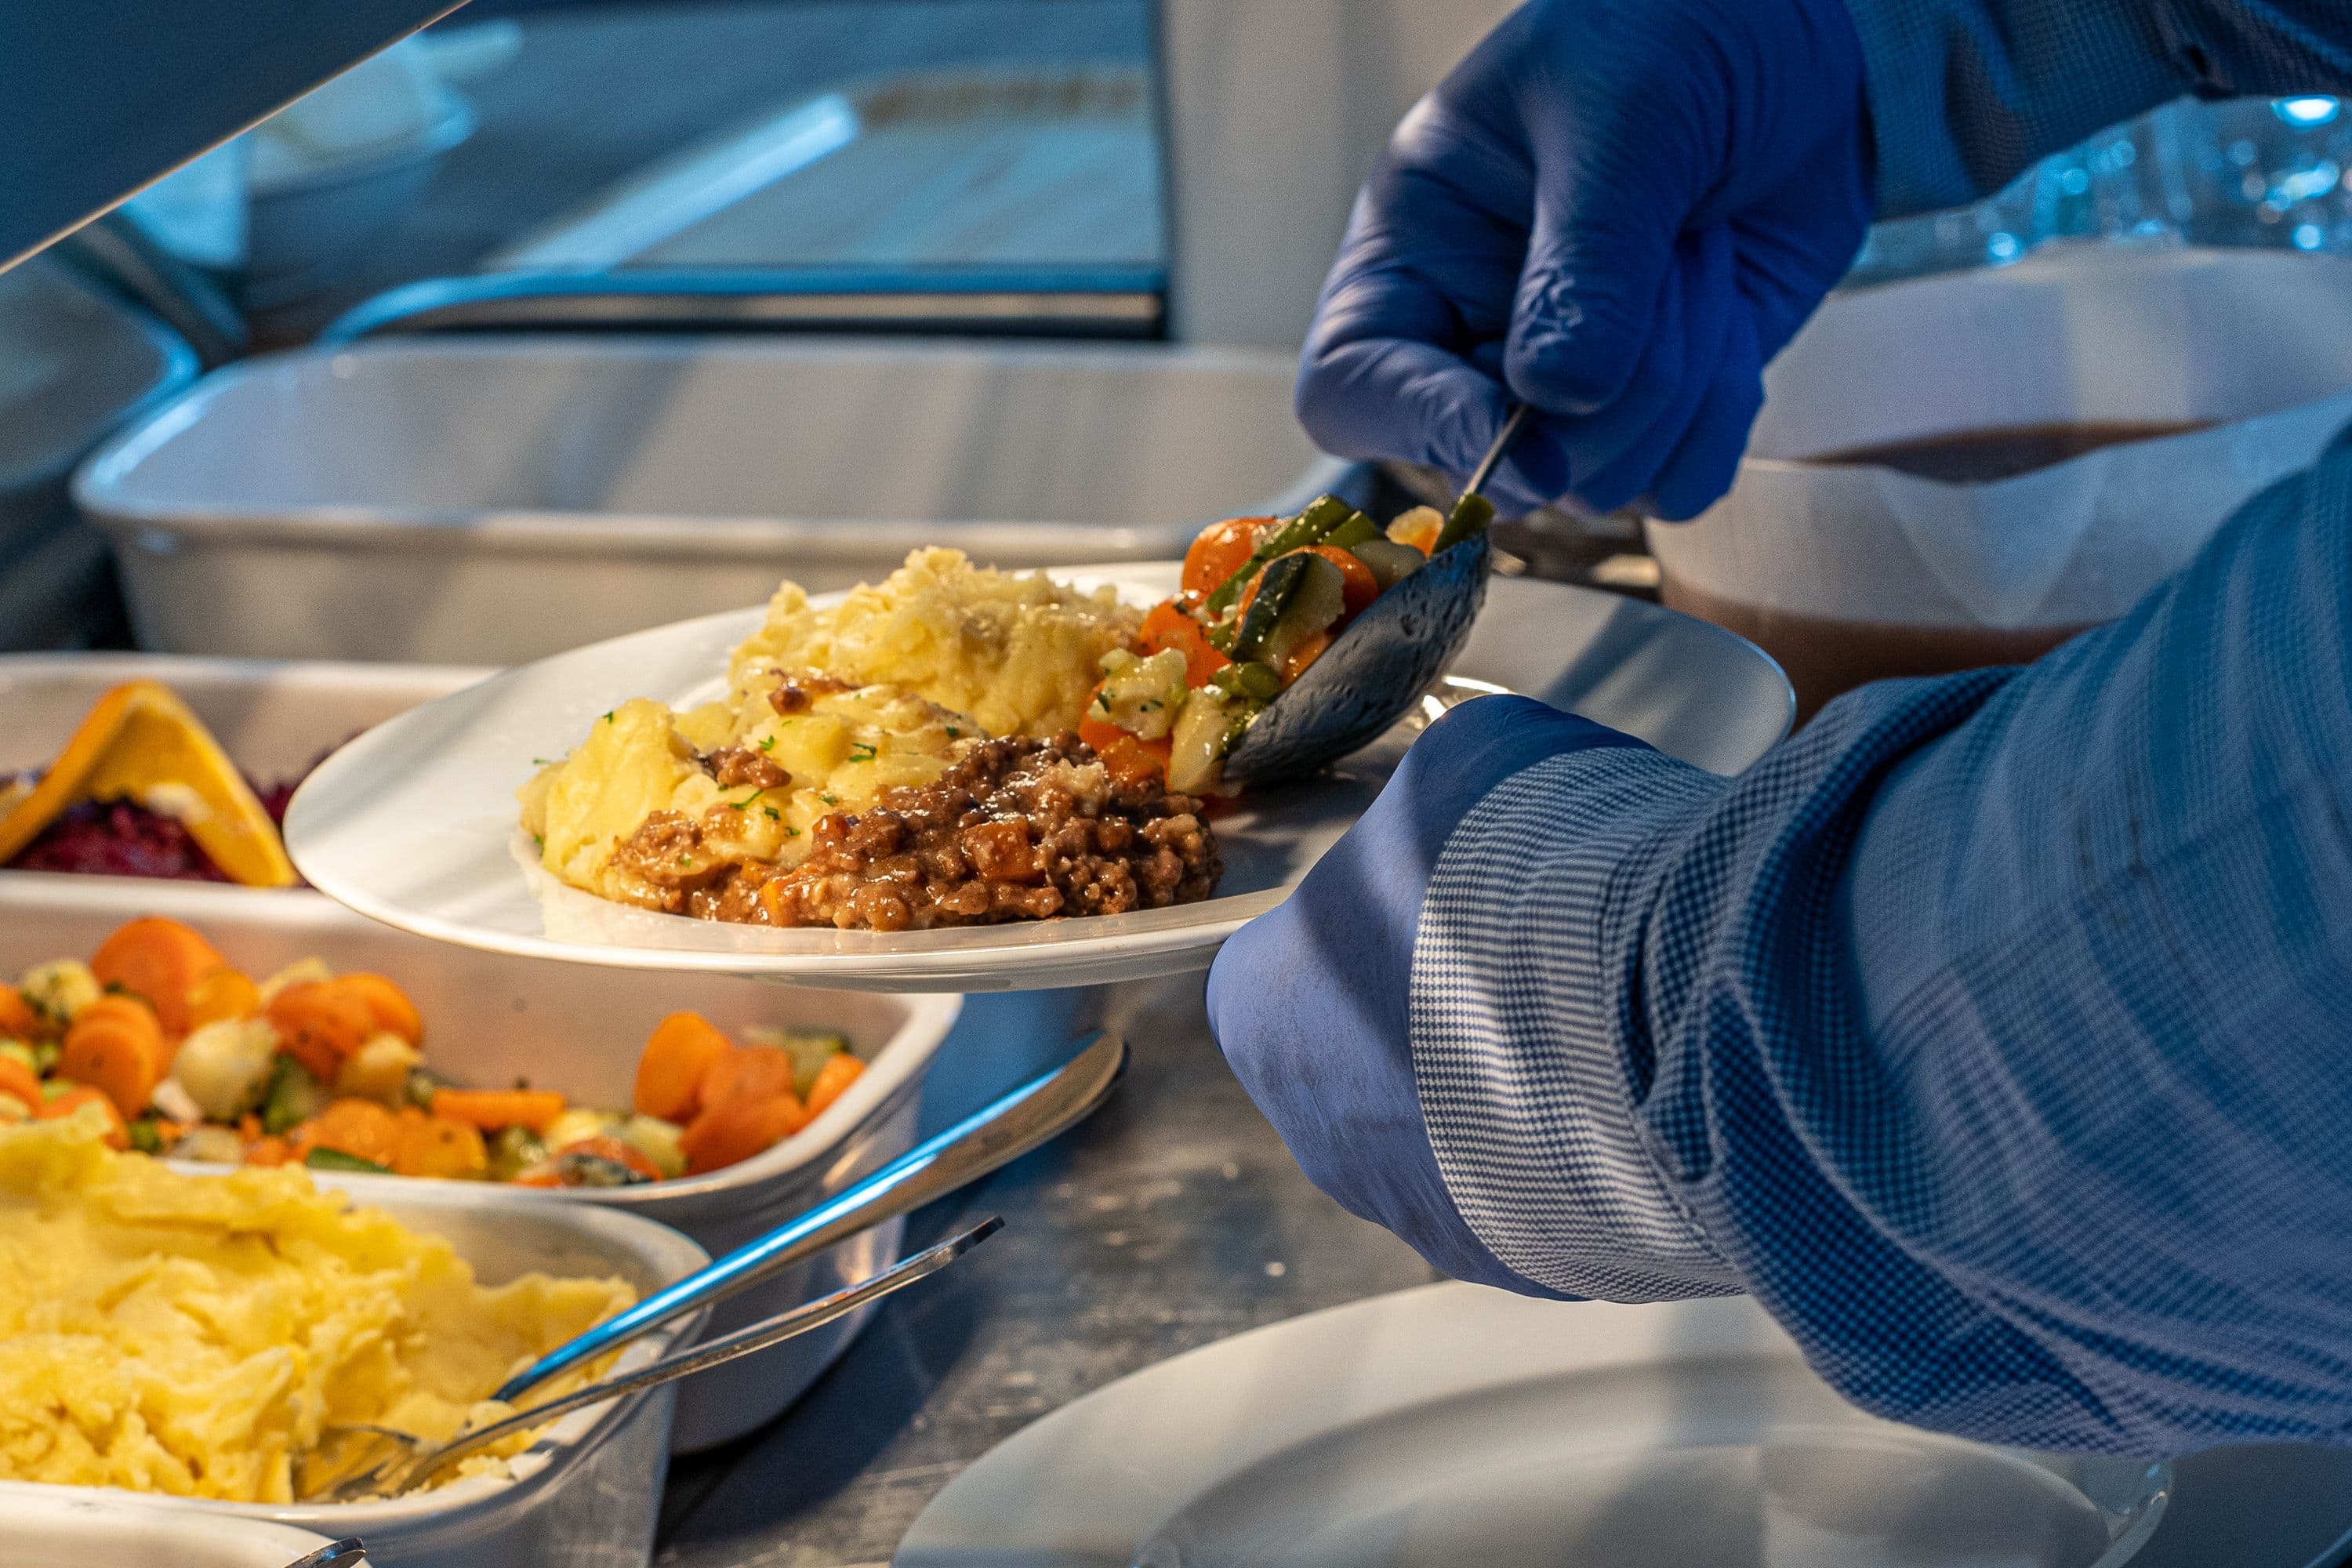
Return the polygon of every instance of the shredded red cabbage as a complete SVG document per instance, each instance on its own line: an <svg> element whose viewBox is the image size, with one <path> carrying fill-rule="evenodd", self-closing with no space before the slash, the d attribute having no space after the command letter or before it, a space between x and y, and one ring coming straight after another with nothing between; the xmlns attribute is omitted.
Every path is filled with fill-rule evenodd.
<svg viewBox="0 0 2352 1568"><path fill-rule="evenodd" d="M16 869L220 882L231 879L215 865L178 820L127 801L101 803L87 802L67 808L7 865ZM253 788L273 822L282 826L287 805L300 779L297 778Z"/></svg>

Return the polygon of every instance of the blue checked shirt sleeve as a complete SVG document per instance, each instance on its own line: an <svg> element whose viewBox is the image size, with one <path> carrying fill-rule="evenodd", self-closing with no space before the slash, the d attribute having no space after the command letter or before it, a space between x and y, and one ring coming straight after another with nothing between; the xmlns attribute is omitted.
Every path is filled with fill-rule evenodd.
<svg viewBox="0 0 2352 1568"><path fill-rule="evenodd" d="M2134 613L2027 669L1882 684L1847 697L1746 775L1718 780L1639 748L1574 752L1535 763L1488 793L1444 844L1413 945L1410 1037L1414 1079L1439 1171L1462 1220L1506 1269L1561 1293L1639 1297L1748 1288L1792 1331L1822 1374L1866 1409L1965 1436L2049 1447L2154 1454L2257 1437L2344 1442L2352 1421L2352 452L2343 450L2263 496Z"/></svg>
<svg viewBox="0 0 2352 1568"><path fill-rule="evenodd" d="M1997 189L2037 160L2116 121L2186 93L2211 98L2352 91L2352 7L2343 0L1848 0L1865 56L1868 100L1874 130L1882 218L1964 205Z"/></svg>

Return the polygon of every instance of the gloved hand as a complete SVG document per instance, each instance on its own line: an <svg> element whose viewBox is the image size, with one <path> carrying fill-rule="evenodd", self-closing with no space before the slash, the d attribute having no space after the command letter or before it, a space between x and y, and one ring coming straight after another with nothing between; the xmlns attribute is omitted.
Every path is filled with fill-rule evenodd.
<svg viewBox="0 0 2352 1568"><path fill-rule="evenodd" d="M1512 15L1404 120L1359 200L1307 344L1297 395L1297 416L1320 446L1339 456L1409 459L1465 476L1499 429L1508 395L1538 411L1491 490L1507 516L1570 493L1601 510L1643 497L1666 519L1692 517L1727 489L1762 397L1760 372L1856 257L1874 210L1862 49L1841 0L1535 0Z"/></svg>
<svg viewBox="0 0 2352 1568"><path fill-rule="evenodd" d="M1532 1294L1553 1294L1508 1271L1467 1228L1444 1186L1420 1109L1409 1038L1409 997L1414 941L1432 871L1452 829L1482 797L1512 774L1560 752L1640 744L1625 735L1523 697L1477 698L1446 715L1418 740L1370 811L1323 857L1283 905L1247 924L1224 944L1211 972L1206 996L1213 1029L1232 1069L1314 1182L1352 1213L1395 1232L1445 1274Z"/></svg>

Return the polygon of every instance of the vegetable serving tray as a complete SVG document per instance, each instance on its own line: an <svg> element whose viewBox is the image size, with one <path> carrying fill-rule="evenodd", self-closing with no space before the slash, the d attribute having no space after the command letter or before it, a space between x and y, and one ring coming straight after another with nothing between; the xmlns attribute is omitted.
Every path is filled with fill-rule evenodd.
<svg viewBox="0 0 2352 1568"><path fill-rule="evenodd" d="M1215 896L1202 902L1124 914L893 933L730 925L634 909L562 886L542 870L518 823L515 792L546 758L562 755L601 714L631 697L650 696L682 708L719 692L730 651L761 622L759 608L714 615L593 645L520 668L393 720L337 752L298 793L286 821L289 853L313 885L366 916L422 935L488 951L618 967L737 973L875 991L987 991L1091 984L1202 970L1241 923L1275 907L1374 798L1425 719L1412 719L1325 775L1254 794L1213 821L1225 869ZM1633 600L1559 584L1500 579L1454 675L1525 693L1633 733L1691 763L1727 774L1747 767L1786 731L1792 701L1779 668L1749 644L1703 623ZM1175 590L1173 563L1048 569L1058 581L1116 586L1127 601L1147 606Z"/></svg>

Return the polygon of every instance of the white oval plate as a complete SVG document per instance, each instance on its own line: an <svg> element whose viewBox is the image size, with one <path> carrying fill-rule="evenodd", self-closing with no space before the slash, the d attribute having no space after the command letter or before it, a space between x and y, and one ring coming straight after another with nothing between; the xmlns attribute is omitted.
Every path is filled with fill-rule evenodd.
<svg viewBox="0 0 2352 1568"><path fill-rule="evenodd" d="M1838 1399L1762 1310L1744 1297L1637 1306L1538 1301L1450 1282L1372 1299L1247 1332L1150 1367L1062 1408L995 1447L941 1490L899 1545L895 1568L2115 1568L2140 1548L2163 1515L2168 1466L2136 1460L2034 1456L1913 1431L1865 1415Z"/></svg>
<svg viewBox="0 0 2352 1568"><path fill-rule="evenodd" d="M488 951L620 967L751 974L813 984L887 990L1003 990L1091 984L1205 969L1225 936L1277 903L1376 795L1413 734L1410 721L1325 777L1265 792L1215 824L1225 868L1218 897L1192 905L1112 916L897 933L730 925L633 909L562 885L540 868L518 828L514 795L542 759L564 754L601 714L629 697L650 696L681 706L717 693L730 651L761 622L762 611L748 608L633 634L523 666L390 721L336 752L298 792L286 819L288 850L313 885L362 914L425 936ZM1744 769L1786 731L1793 702L1779 668L1748 643L1692 618L1609 594L1500 577L1454 673L1527 693L1644 738L1673 754L1723 773ZM1129 601L1147 605L1174 591L1176 564L1054 569L1057 580L1116 585Z"/></svg>

